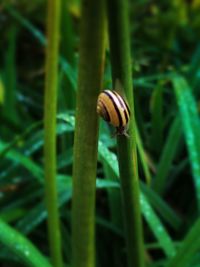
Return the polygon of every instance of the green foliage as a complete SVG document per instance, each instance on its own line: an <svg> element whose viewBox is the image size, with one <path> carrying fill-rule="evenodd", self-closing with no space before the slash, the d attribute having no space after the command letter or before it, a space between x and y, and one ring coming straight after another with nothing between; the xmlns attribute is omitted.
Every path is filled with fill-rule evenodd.
<svg viewBox="0 0 200 267"><path fill-rule="evenodd" d="M143 232L141 216L140 203L139 181L136 140L136 128L134 103L135 95L132 86L131 55L130 37L129 10L128 1L114 0L115 1L109 0L107 2L108 20L110 51L112 75L112 86L117 88L117 82L120 82L125 95L129 101L129 107L131 111L131 115L128 124L130 138L127 138L125 135L117 136L117 150L119 169L119 175L121 183L122 199L122 207L124 211L124 220L125 236L127 252L127 261L129 267L133 266L144 267L144 251ZM115 13L112 12L114 8Z"/></svg>
<svg viewBox="0 0 200 267"><path fill-rule="evenodd" d="M142 213L145 251L145 267L199 267L199 252L200 246L198 238L200 229L199 222L200 198L200 137L199 110L200 24L199 16L200 8L198 1L137 1L129 1L131 40L132 85L134 86L134 102L137 126L134 130L138 153L138 172L140 180L140 208ZM11 267L26 266L50 266L49 260L51 256L47 228L48 214L44 199L45 186L44 171L44 132L43 126L44 102L44 74L45 51L47 42L46 27L46 19L47 1L37 0L27 4L27 1L11 1L5 0L0 3L0 32L1 36L0 51L0 189L0 261L2 265ZM78 65L80 57L80 33L81 13L79 0L63 1L60 24L60 47L58 63L57 89L56 154L56 171L54 189L58 195L57 205L53 200L50 193L47 201L50 207L53 201L60 215L59 219L62 241L63 266L72 266L72 204L73 187L72 178L72 168L74 161L73 146ZM96 232L96 266L106 266L127 267L127 257L126 234L123 221L127 207L122 205L122 182L119 176L116 139L111 137L115 130L100 119L97 162L96 178L96 210L95 214ZM107 43L103 88L111 88L111 70L119 69L125 55L113 57L116 67L111 66L111 54ZM91 100L89 80L94 78L93 72L94 62L90 65L80 71L86 71L87 76L79 87L85 84L89 87L88 92L84 91L83 95L92 107L95 118L96 94ZM91 126L90 115L85 113L84 104L82 113L87 119L88 126L84 130L92 136L95 129ZM91 22L91 29L88 33L87 46L93 43L94 26ZM124 164L124 174L128 173L128 159ZM76 219L76 227L80 226L81 219ZM86 173L86 169L80 167L79 173ZM128 74L119 72L123 79ZM95 86L96 92L100 90L100 86ZM52 114L49 119L51 125L53 121ZM89 56L84 59L89 65ZM129 102L132 94L127 93ZM78 140L84 145L83 137ZM116 41L115 48L121 46ZM123 189L123 194L130 191ZM122 153L122 161L126 157ZM83 98L78 100L83 104ZM81 164L86 160L85 155ZM80 211L85 213L85 208Z"/></svg>
<svg viewBox="0 0 200 267"><path fill-rule="evenodd" d="M180 111L186 142L188 148L190 159L196 192L197 202L199 210L200 208L200 142L199 138L200 128L200 124L196 104L191 92L191 88L188 85L184 78L180 77L174 77L173 81L175 92Z"/></svg>
<svg viewBox="0 0 200 267"><path fill-rule="evenodd" d="M176 255L167 265L167 267L174 267L172 266L181 267L188 266L197 251L199 250L200 246L199 240L196 237L199 235L200 231L200 223L199 218L190 230L186 237L184 239L180 248Z"/></svg>
<svg viewBox="0 0 200 267"><path fill-rule="evenodd" d="M51 267L51 266L47 259L43 256L41 254L30 242L29 240L28 240L14 229L1 220L0 221L0 239L3 244L11 251L20 258L22 262L23 262L28 266L35 267L40 265L46 267Z"/></svg>

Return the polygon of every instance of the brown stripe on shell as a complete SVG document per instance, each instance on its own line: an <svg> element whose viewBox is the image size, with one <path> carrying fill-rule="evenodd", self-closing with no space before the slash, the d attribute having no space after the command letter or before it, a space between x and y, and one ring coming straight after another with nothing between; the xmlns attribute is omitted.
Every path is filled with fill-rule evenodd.
<svg viewBox="0 0 200 267"><path fill-rule="evenodd" d="M104 90L103 93L104 93L109 97L113 104L114 108L117 113L119 121L119 127L122 127L123 125L123 121L118 107L115 102L115 100L114 100L112 95L112 91L106 90Z"/></svg>
<svg viewBox="0 0 200 267"><path fill-rule="evenodd" d="M102 116L105 121L110 122L110 116L105 104L104 104L102 100L99 99L98 101L97 108L97 113Z"/></svg>
<svg viewBox="0 0 200 267"><path fill-rule="evenodd" d="M127 124L129 119L130 113L130 111L127 104L126 105L126 101L123 99L124 98L117 93L118 92L112 91L115 95L119 101L119 102L121 105L122 109L123 109L126 120L126 124Z"/></svg>

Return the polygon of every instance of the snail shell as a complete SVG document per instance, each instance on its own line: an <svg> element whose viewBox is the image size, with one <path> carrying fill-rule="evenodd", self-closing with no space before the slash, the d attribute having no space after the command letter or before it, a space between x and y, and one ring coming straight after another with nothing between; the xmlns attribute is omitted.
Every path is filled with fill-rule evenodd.
<svg viewBox="0 0 200 267"><path fill-rule="evenodd" d="M117 134L124 134L126 135L127 126L130 118L130 110L127 103L122 96L121 96L115 91L108 90L104 90L99 94L97 102L97 112L104 120L108 122L112 125L117 128Z"/></svg>

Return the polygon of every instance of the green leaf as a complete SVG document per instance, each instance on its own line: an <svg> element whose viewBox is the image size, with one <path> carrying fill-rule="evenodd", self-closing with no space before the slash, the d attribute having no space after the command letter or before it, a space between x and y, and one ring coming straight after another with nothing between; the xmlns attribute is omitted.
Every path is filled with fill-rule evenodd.
<svg viewBox="0 0 200 267"><path fill-rule="evenodd" d="M176 154L182 130L181 128L181 124L179 116L177 116L171 125L168 136L163 149L157 169L157 172L153 182L153 186L154 190L160 194L162 194L164 191L166 187L166 182L167 176L169 173L171 165L172 167L172 162Z"/></svg>
<svg viewBox="0 0 200 267"><path fill-rule="evenodd" d="M52 266L48 261L39 251L32 243L13 228L11 227L2 220L0 218L0 242L16 255L17 255L26 266L36 267L40 266L45 267L52 267Z"/></svg>
<svg viewBox="0 0 200 267"><path fill-rule="evenodd" d="M161 84L159 82L152 94L151 101L151 112L152 122L151 139L152 149L158 154L159 154L162 146L163 140L163 88Z"/></svg>
<svg viewBox="0 0 200 267"><path fill-rule="evenodd" d="M166 202L155 192L143 182L141 180L141 183L140 183L142 191L148 199L149 202L158 213L162 219L166 222L172 227L176 230L178 230L182 222L182 221L180 218Z"/></svg>
<svg viewBox="0 0 200 267"><path fill-rule="evenodd" d="M42 45L46 45L47 42L45 37L40 30L39 30L31 23L18 12L11 7L12 6L7 5L6 8L12 17L13 17L35 37ZM77 75L75 71L71 66L66 60L65 58L61 57L59 59L62 69L67 76L72 85L74 90L76 89L77 79Z"/></svg>
<svg viewBox="0 0 200 267"><path fill-rule="evenodd" d="M47 218L47 212L44 204L43 202L38 204L33 208L29 211L25 213L27 214L21 219L17 222L16 227L22 232L26 234L28 234L31 232L41 223ZM59 197L59 207L60 207L65 204L71 199L72 193L72 178L68 176L64 176L61 175L57 176L58 185ZM120 182L116 181L97 179L96 182L96 187L97 189L108 188L120 188L119 183Z"/></svg>
<svg viewBox="0 0 200 267"><path fill-rule="evenodd" d="M158 240L160 244L160 245L167 256L171 257L175 252L175 248L171 239L165 228L154 211L143 193L141 193L142 204L141 202L141 204L142 212L151 228L152 231L156 238L160 238ZM104 145L102 141L99 141L98 146L99 155L99 159L106 162L110 167L113 171L117 177L119 177L119 173L116 155L108 150L106 146ZM73 116L70 116L66 114L59 114L57 117L69 123L73 126L74 126L74 120ZM169 209L167 209L168 214L170 214L171 218L176 218L176 223L179 225L180 221L176 215ZM161 230L162 234L159 234Z"/></svg>
<svg viewBox="0 0 200 267"><path fill-rule="evenodd" d="M3 113L4 117L16 123L19 121L18 115L18 111L16 110L17 98L16 96L17 94L16 90L17 88L16 61L16 44L18 29L15 24L7 30L8 38L8 46L5 55L6 56L5 61L5 67L4 82L5 86L4 99L3 108L1 112Z"/></svg>
<svg viewBox="0 0 200 267"><path fill-rule="evenodd" d="M163 249L166 255L166 256L170 257L174 256L176 251L174 245L165 228L162 224L160 220L154 212L147 200L144 194L141 194L140 200L141 204L142 212L149 226L154 234L160 245Z"/></svg>
<svg viewBox="0 0 200 267"><path fill-rule="evenodd" d="M140 202L143 215L145 218L153 233L158 240L160 244L160 245L167 256L170 257L174 255L175 251L175 249L172 241L167 231L152 208L151 207L146 198L144 194L140 192ZM116 155L108 150L100 140L98 148L99 150L100 159L106 161L107 163L116 175L118 178L119 174L118 171L118 167Z"/></svg>
<svg viewBox="0 0 200 267"><path fill-rule="evenodd" d="M21 153L13 149L11 149L6 153L5 157L9 159L16 163L18 163L25 167L25 168L31 172L34 177L38 179L39 182L43 183L43 172L41 168L29 158ZM5 143L1 142L0 143L0 150L4 151L7 149L7 145Z"/></svg>
<svg viewBox="0 0 200 267"><path fill-rule="evenodd" d="M197 202L199 211L200 211L200 123L196 103L191 91L191 89L184 78L180 76L175 76L172 81L173 81L174 89L176 96L179 108L182 121L183 128L185 136L185 139L189 154L191 167L192 167L192 171L196 193Z"/></svg>
<svg viewBox="0 0 200 267"><path fill-rule="evenodd" d="M152 180L149 168L147 161L147 156L144 149L143 145L138 129L138 127L136 127L136 138L137 146L139 154L141 161L142 166L143 168L144 174L146 181L147 184L150 185Z"/></svg>
<svg viewBox="0 0 200 267"><path fill-rule="evenodd" d="M188 266L188 265L200 248L200 237L199 239L200 233L200 219L198 219L189 232L183 241L175 256L166 266L167 267L184 267Z"/></svg>

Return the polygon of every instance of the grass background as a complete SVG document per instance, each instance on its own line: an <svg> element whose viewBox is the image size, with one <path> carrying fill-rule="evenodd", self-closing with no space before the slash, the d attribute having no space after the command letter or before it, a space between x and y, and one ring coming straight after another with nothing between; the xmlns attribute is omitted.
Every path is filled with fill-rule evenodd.
<svg viewBox="0 0 200 267"><path fill-rule="evenodd" d="M200 244L199 238L200 228L199 214L200 210L200 136L199 111L200 19L200 1L144 1L138 0L130 2L131 51L132 55L132 82L135 94L135 108L137 128L136 140L138 149L138 163L141 193L140 202L143 219L145 250L145 266L188 267L199 267L200 256L199 252ZM50 266L48 259L50 255L46 223L47 213L44 202L44 158L43 154L44 134L43 126L44 104L46 27L47 2L38 0L27 4L27 1L1 1L0 6L0 32L1 36L0 49L0 141L0 240L2 244L0 255L1 266ZM57 121L56 139L57 143L57 185L64 266L71 266L71 215L73 144L77 82L79 56L81 11L79 1L62 1L60 31L61 31L58 80ZM110 137L114 130L100 119L100 126L96 189L96 258L97 266L126 266L126 251L125 241L119 177L116 153L116 140ZM110 54L107 41L103 88L112 88Z"/></svg>

